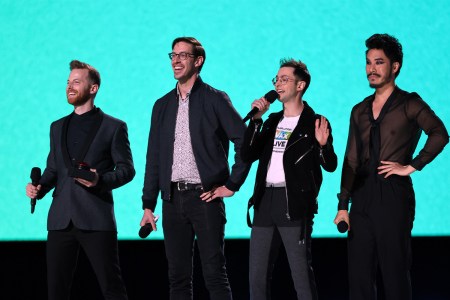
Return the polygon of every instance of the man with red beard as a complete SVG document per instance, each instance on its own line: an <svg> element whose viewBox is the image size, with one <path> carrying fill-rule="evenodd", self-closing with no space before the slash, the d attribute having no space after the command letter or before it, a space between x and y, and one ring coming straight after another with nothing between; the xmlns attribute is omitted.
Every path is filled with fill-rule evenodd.
<svg viewBox="0 0 450 300"><path fill-rule="evenodd" d="M47 165L37 187L29 183L26 187L27 197L41 199L54 187L53 199L48 216L47 265L48 287L48 299L52 300L69 299L70 289L80 247L86 254L95 272L105 299L123 300L128 298L122 278L118 255L117 234L113 203L112 190L121 186L132 180L135 174L127 131L127 127L125 123L104 113L94 105L94 100L100 85L100 74L96 69L85 63L75 60L70 63L70 73L66 89L68 103L74 106L74 111L69 115L52 123L50 133L50 150L47 160Z"/></svg>
<svg viewBox="0 0 450 300"><path fill-rule="evenodd" d="M140 226L150 223L155 230L155 218L153 214L160 191L163 202L163 227L170 286L170 299L192 299L192 262L195 237L198 245L205 284L211 299L231 299L232 296L227 275L224 254L225 208L223 198L232 196L242 185L249 171L249 165L242 162L239 154L245 129L242 119L233 107L228 96L224 93L203 82L199 75L206 57L205 50L197 39L190 37L181 37L174 40L169 55L174 76L177 81L175 88L155 102L152 113L142 200L144 213ZM235 162L230 171L228 163L229 141L234 143Z"/></svg>
<svg viewBox="0 0 450 300"><path fill-rule="evenodd" d="M410 174L417 170L421 170L437 156L448 142L448 133L443 123L417 93L409 93L396 86L395 81L402 66L403 57L402 46L396 38L387 34L375 34L366 40L366 72L370 87L375 89L375 93L352 108L347 146L342 173L341 190L338 195L339 203L335 224L344 221L348 224L348 258L350 299L360 299L371 300L377 298L376 288L377 268L381 273L386 299L411 299L410 267L411 263L411 233L415 212L415 198ZM426 143L421 151L413 158L422 130L428 135ZM352 204L350 214L348 210L350 200Z"/></svg>

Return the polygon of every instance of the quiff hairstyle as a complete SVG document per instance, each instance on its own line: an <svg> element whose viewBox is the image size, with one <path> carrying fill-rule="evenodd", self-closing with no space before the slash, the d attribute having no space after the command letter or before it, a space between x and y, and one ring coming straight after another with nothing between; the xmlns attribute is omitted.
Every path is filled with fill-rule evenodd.
<svg viewBox="0 0 450 300"><path fill-rule="evenodd" d="M300 80L305 82L305 87L303 93L304 94L309 86L311 80L311 76L307 68L306 64L299 60L298 61L291 58L285 58L280 60L280 68L285 67L290 67L294 68L294 75L298 77Z"/></svg>
<svg viewBox="0 0 450 300"><path fill-rule="evenodd" d="M100 86L101 80L99 72L93 67L90 65L86 63L76 60L72 60L70 63L70 69L71 71L75 69L87 69L89 78L92 84L97 84L99 88Z"/></svg>
<svg viewBox="0 0 450 300"><path fill-rule="evenodd" d="M376 49L383 50L386 56L389 58L391 65L395 62L399 62L399 67L395 75L396 78L399 74L402 66L403 59L403 55L402 46L396 37L386 34L374 34L365 41L366 48L367 46L366 54L367 56L368 51L372 49Z"/></svg>

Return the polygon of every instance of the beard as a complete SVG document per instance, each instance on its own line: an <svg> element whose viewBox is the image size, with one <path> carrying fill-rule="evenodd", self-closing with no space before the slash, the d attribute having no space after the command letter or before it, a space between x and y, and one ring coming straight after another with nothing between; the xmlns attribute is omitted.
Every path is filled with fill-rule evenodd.
<svg viewBox="0 0 450 300"><path fill-rule="evenodd" d="M369 83L370 88L374 88L374 89L382 87L383 84L377 83L379 84L375 83Z"/></svg>
<svg viewBox="0 0 450 300"><path fill-rule="evenodd" d="M372 88L378 88L382 86L383 84L383 82L374 83L370 81L369 76L374 76L378 78L379 79L382 77L378 74L370 73L372 74L368 74L367 77L369 80L369 86Z"/></svg>
<svg viewBox="0 0 450 300"><path fill-rule="evenodd" d="M375 83L369 82L369 83L370 88L372 88L376 89L381 88L386 85L390 83L391 81L392 83L392 78L385 78L385 79L377 83Z"/></svg>
<svg viewBox="0 0 450 300"><path fill-rule="evenodd" d="M71 90L66 93L68 103L74 106L80 106L86 103L91 97L91 96L88 89L85 90L80 92L81 91L75 90ZM74 92L77 94L73 97L69 98L68 92Z"/></svg>

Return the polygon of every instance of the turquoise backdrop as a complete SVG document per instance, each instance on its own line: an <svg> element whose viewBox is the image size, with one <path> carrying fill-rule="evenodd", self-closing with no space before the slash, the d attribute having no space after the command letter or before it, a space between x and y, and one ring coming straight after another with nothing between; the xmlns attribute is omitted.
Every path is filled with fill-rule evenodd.
<svg viewBox="0 0 450 300"><path fill-rule="evenodd" d="M94 103L106 112L127 122L137 175L131 183L113 192L120 239L136 239L142 214L141 199L149 124L153 102L175 86L167 53L171 51L171 41L177 36L195 36L203 43L208 57L201 74L205 81L218 89L226 91L241 115L246 114L252 101L272 89L271 80L278 70L280 58L290 57L302 60L309 66L313 82L304 97L316 111L329 119L334 129L335 146L339 159L339 168L334 174L325 174L323 187L319 196L319 213L315 220L314 237L340 237L333 222L336 210L342 160L345 147L351 107L373 92L368 86L365 74L365 39L374 33L391 33L402 42L404 49L404 66L396 83L403 89L417 92L423 97L450 128L450 112L447 87L450 81L449 37L450 31L450 2L445 0L423 1L390 0L368 1L318 0L238 1L227 0L205 1L155 1L151 0L121 1L110 0L46 1L2 0L0 11L0 104L0 156L0 240L44 240L46 236L46 219L51 199L50 195L38 202L35 213L31 216L29 200L24 194L32 166L44 167L49 148L49 127L51 122L72 112L64 96L70 60L77 59L90 63L101 71L102 85ZM450 235L449 148L422 171L412 174L417 200L417 211L413 234L417 236L432 235ZM256 164L240 192L226 200L227 217L226 238L248 238L250 232L245 220L247 200L252 193ZM163 237L161 228L149 237L159 239ZM282 105L275 103L270 110L279 111ZM157 205L156 213L161 214L161 204Z"/></svg>

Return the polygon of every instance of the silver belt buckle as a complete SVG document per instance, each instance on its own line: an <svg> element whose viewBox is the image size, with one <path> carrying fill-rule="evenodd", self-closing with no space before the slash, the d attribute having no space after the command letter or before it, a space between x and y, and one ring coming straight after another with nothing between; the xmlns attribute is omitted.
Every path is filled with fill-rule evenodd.
<svg viewBox="0 0 450 300"><path fill-rule="evenodd" d="M178 191L183 191L187 190L187 182L177 182L177 187Z"/></svg>

